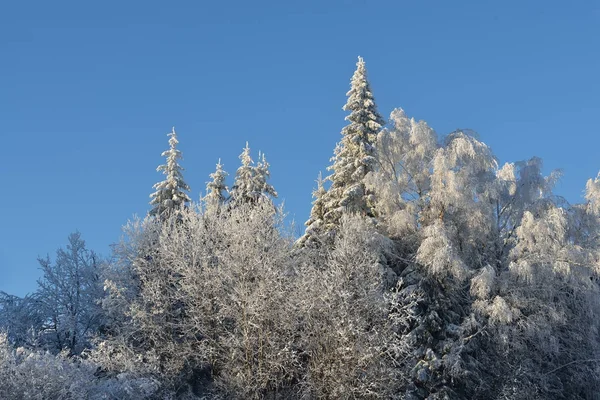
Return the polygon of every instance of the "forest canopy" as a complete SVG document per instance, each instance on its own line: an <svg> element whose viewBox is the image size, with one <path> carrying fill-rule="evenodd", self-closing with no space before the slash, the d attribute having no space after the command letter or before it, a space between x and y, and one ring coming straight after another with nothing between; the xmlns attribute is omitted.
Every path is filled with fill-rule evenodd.
<svg viewBox="0 0 600 400"><path fill-rule="evenodd" d="M87 248L82 234L75 231L54 258L38 259L43 275L35 292L23 298L0 292L0 399L314 399L596 399L600 390L600 175L586 182L584 202L572 205L552 191L561 174L543 174L542 159L535 158L502 164L476 133L462 129L440 136L424 121L418 121L395 108L387 120L379 113L363 59L359 57L345 105L346 121L326 176L319 176L304 234L296 238L285 221L285 210L273 203L279 194L269 182L271 169L264 152L254 156L248 143L241 151L239 168L229 175L219 160L206 185L206 194L197 204L191 201L176 130L170 131L164 163L157 168L165 178L154 185L147 216L129 221L110 255L104 258Z"/></svg>

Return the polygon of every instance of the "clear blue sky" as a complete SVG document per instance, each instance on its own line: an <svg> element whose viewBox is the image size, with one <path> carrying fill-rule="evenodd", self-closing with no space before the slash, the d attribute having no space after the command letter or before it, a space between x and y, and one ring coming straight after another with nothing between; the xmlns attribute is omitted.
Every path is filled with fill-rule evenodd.
<svg viewBox="0 0 600 400"><path fill-rule="evenodd" d="M262 149L272 166L272 182L290 213L301 225L308 216L315 177L327 166L346 114L341 110L358 55L364 56L372 86L381 113L386 117L394 107L403 107L410 116L427 121L441 135L458 128L473 128L504 162L540 156L548 169L563 168L566 174L556 191L572 202L579 202L586 180L599 171L600 128L600 2L596 1L320 1L106 1L3 1L0 8L0 134L2 147L0 213L0 290L22 295L35 289L39 271L36 259L65 245L69 232L80 230L89 247L107 256L109 244L118 240L121 226L134 214L144 215L153 184L163 178L154 170L163 160L159 154L167 148L167 133L175 125L184 157L185 177L197 201L219 156L232 176L238 166L237 157L248 139L254 155Z"/></svg>

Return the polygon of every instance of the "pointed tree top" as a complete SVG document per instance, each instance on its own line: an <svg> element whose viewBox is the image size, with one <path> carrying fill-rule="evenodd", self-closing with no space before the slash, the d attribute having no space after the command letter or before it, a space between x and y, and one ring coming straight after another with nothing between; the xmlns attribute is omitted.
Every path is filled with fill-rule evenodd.
<svg viewBox="0 0 600 400"><path fill-rule="evenodd" d="M384 120L378 112L367 76L364 59L359 56L356 69L351 79L350 89L347 93L347 101L342 109L351 113L344 118L350 123L342 129L342 139L336 146L332 160L334 164L327 168L333 172L326 180L332 183L326 191L321 178L314 193L315 197L310 217L306 224L306 232L300 243L311 241L310 237L320 232L326 235L334 234L339 226L342 215L350 213L374 218L375 214L373 206L374 192L365 185L365 177L375 169L376 161L375 143L378 133L384 124Z"/></svg>
<svg viewBox="0 0 600 400"><path fill-rule="evenodd" d="M320 171L319 171L317 179L315 182L317 183L319 189L324 187L324 180L322 176L322 172Z"/></svg>
<svg viewBox="0 0 600 400"><path fill-rule="evenodd" d="M156 170L161 172L166 176L165 180L157 183L153 186L157 190L150 195L151 199L150 204L154 207L149 211L150 215L157 215L162 217L164 213L186 205L191 201L189 197L185 192L191 190L185 182L182 174L183 168L179 165L178 160L182 158L181 152L176 147L178 143L174 126L172 131L166 135L169 136L169 144L170 148L160 154L166 158L166 163L158 166Z"/></svg>
<svg viewBox="0 0 600 400"><path fill-rule="evenodd" d="M221 163L221 159L219 158L215 171L209 175L212 180L206 184L207 194L203 199L206 206L206 211L209 212L217 211L224 203L227 197L228 188L224 181L228 175L227 172L223 170L223 166Z"/></svg>
<svg viewBox="0 0 600 400"><path fill-rule="evenodd" d="M365 75L366 70L364 58L360 56L358 56L358 60L356 64L357 68L355 75L357 74L361 75Z"/></svg>
<svg viewBox="0 0 600 400"><path fill-rule="evenodd" d="M242 167L247 167L253 164L253 161L250 154L250 150L248 142L246 142L246 146L244 148L242 152L239 156L239 158L242 162Z"/></svg>
<svg viewBox="0 0 600 400"><path fill-rule="evenodd" d="M176 146L179 142L176 135L175 128L173 127L171 132L166 135L170 137L169 142L169 144L172 149L176 147Z"/></svg>

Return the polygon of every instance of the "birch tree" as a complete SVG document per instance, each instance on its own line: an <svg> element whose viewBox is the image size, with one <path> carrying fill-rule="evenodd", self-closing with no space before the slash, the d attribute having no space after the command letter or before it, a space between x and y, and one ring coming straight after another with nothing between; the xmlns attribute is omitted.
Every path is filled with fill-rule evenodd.
<svg viewBox="0 0 600 400"><path fill-rule="evenodd" d="M38 289L35 295L44 317L44 322L42 329L44 340L49 348L56 352L66 350L72 354L77 354L90 345L89 340L95 333L101 322L102 315L99 303L102 297L102 286L99 280L100 272L100 262L96 254L86 248L85 243L78 231L69 236L66 248L58 248L54 262L48 257L39 259L40 267L44 276L38 281Z"/></svg>

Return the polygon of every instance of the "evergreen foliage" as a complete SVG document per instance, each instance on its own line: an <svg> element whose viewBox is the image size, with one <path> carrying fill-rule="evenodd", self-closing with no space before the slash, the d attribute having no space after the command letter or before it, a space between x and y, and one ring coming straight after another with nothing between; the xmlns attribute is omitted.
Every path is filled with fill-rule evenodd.
<svg viewBox="0 0 600 400"><path fill-rule="evenodd" d="M320 172L316 181L317 185L317 188L313 190L312 194L314 199L309 220L305 222L306 230L305 234L298 240L297 244L304 246L306 245L311 246L319 246L318 238L323 236L323 225L325 210L325 196L327 192L324 186L324 180Z"/></svg>
<svg viewBox="0 0 600 400"><path fill-rule="evenodd" d="M220 159L216 165L216 170L209 175L212 180L206 184L207 195L203 199L205 206L210 212L218 210L225 202L228 196L228 188L225 182L228 174L223 170L223 166Z"/></svg>
<svg viewBox="0 0 600 400"><path fill-rule="evenodd" d="M229 201L232 206L238 206L242 204L256 204L264 202L271 202L271 199L277 197L277 193L271 185L267 181L270 176L270 164L267 162L264 154L259 153L259 162L255 165L251 157L249 146L247 142L246 145L239 157L241 161L241 165L236 172L235 180L230 192L230 196Z"/></svg>
<svg viewBox="0 0 600 400"><path fill-rule="evenodd" d="M156 183L153 187L156 191L150 195L151 199L150 204L154 207L149 211L149 215L163 218L172 211L180 208L188 204L191 200L186 192L190 190L189 186L185 182L182 174L183 168L179 165L178 160L182 158L181 152L177 149L178 141L174 127L172 132L168 134L169 138L169 150L164 151L161 156L166 157L166 163L157 167L157 171L161 172L167 177L163 181Z"/></svg>
<svg viewBox="0 0 600 400"><path fill-rule="evenodd" d="M327 192L322 196L324 209L322 219L309 219L305 236L300 239L299 244L316 242L309 237L318 231L311 226L316 223L321 234L330 236L335 233L336 229L343 214L356 214L375 218L374 199L374 193L365 186L365 178L369 173L374 171L376 166L376 155L375 144L377 135L384 123L383 119L377 109L367 76L365 64L363 58L359 56L356 69L351 80L351 88L346 94L348 98L343 110L351 112L345 119L350 123L342 129L342 139L335 148L334 155L330 160L334 163L327 169L333 172L327 179L331 184ZM311 212L311 216L317 214Z"/></svg>

